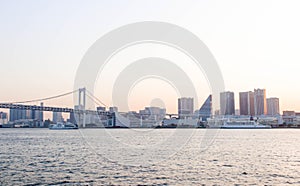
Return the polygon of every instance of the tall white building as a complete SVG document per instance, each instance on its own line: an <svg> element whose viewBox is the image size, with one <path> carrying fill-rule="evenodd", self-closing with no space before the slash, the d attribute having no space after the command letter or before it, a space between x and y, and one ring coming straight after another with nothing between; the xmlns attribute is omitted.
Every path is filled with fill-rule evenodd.
<svg viewBox="0 0 300 186"><path fill-rule="evenodd" d="M279 98L278 98L272 97L274 98L268 98L266 99L267 105L267 114L273 116L280 114L279 102Z"/></svg>

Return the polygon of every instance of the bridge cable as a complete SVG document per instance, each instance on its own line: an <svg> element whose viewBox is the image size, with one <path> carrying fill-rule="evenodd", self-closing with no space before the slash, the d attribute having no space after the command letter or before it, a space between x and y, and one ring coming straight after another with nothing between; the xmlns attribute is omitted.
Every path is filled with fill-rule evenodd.
<svg viewBox="0 0 300 186"><path fill-rule="evenodd" d="M88 90L86 90L88 94L86 94L89 98L93 99L96 104L95 100L99 102L97 102L98 105L102 105L106 107L109 107L101 101L101 100L96 97ZM102 104L99 104L100 103Z"/></svg>
<svg viewBox="0 0 300 186"><path fill-rule="evenodd" d="M25 101L20 101L10 102L7 104L20 104L24 103L37 102L44 101L57 98L72 94L78 91L79 90L74 90L74 91L62 94L55 96L53 96L45 98L38 99Z"/></svg>
<svg viewBox="0 0 300 186"><path fill-rule="evenodd" d="M100 105L107 107L106 105L105 105L101 102L100 102L90 95L88 94L85 95L90 98L95 104L96 102L96 105L102 106Z"/></svg>

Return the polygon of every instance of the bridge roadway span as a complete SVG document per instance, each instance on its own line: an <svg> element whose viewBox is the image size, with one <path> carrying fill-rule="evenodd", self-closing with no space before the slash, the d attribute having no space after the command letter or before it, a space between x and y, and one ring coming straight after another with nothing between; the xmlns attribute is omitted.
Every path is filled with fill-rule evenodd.
<svg viewBox="0 0 300 186"><path fill-rule="evenodd" d="M57 112L72 113L85 114L83 113L90 114L96 114L105 115L109 116L113 114L112 113L107 111L103 111L87 110L80 110L69 108L52 107L44 106L28 105L14 104L4 103L0 103L0 108L7 109L16 109L29 110L44 111Z"/></svg>

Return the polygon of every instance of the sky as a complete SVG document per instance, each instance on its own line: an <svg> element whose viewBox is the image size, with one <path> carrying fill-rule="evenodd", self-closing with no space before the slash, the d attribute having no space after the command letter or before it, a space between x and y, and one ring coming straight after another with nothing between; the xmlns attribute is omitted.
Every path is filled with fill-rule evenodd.
<svg viewBox="0 0 300 186"><path fill-rule="evenodd" d="M219 0L205 1L154 0L150 1L139 0L121 1L85 1L49 0L41 1L29 0L25 1L7 0L0 3L0 77L1 81L0 102L7 102L47 97L71 91L74 87L74 81L78 67L85 53L94 42L105 34L116 28L132 23L144 21L157 21L171 23L187 29L199 37L207 46L217 61L222 73L226 90L235 92L236 109L238 106L238 92L252 90L256 88L266 88L267 97L279 97L281 110L300 110L300 86L298 86L300 65L300 27L299 23L300 13L300 1L256 0L249 1L233 0L223 1ZM148 79L137 84L128 95L129 105L130 110L138 110L150 105L154 100L161 99L157 104L166 106L170 113L177 112L177 94L171 86L162 81L155 79ZM109 80L109 74L114 72L116 66L112 66L106 70L107 77L105 83L99 78L95 86L95 95L107 105L113 104L111 98L111 88L114 82ZM190 74L194 79L198 95L197 107L201 105L211 91L203 73L196 77L193 69ZM68 107L73 105L73 97L69 96L45 103L48 105ZM140 46L148 50L153 50L160 46ZM122 62L121 53L118 60ZM182 65L186 60L181 60Z"/></svg>

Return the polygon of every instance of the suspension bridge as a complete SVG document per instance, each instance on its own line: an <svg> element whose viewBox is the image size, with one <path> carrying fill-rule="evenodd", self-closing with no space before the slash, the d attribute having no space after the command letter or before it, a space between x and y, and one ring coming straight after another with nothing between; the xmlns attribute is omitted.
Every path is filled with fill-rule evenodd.
<svg viewBox="0 0 300 186"><path fill-rule="evenodd" d="M70 113L70 121L73 117L73 122L82 128L86 128L86 123L87 117L93 116L97 116L104 121L106 121L108 125L112 127L116 127L117 118L116 117L117 113L114 109L112 110L106 111L103 107L108 107L102 101L93 95L90 91L85 88L80 88L66 93L44 98L31 100L19 101L8 102L4 103L0 103L0 109L10 109L10 116L13 111L30 111L34 113L37 112L41 113L45 112L62 113ZM79 101L75 101L74 108L50 106L45 106L42 102L61 98L70 95L78 95L74 97ZM86 109L86 102L87 104L86 98L88 98L96 105L102 107L102 109L96 109L94 110ZM171 119L172 117L177 116L178 118L178 114L163 113ZM139 113L140 120L144 117L150 116L148 112L144 114ZM16 117L19 119L10 119L11 122L18 121L24 119L23 117ZM37 103L38 101L42 105L32 105L32 103ZM41 122L43 122L43 119L37 119Z"/></svg>
<svg viewBox="0 0 300 186"><path fill-rule="evenodd" d="M98 105L106 106L103 102L96 97L89 91L85 88L80 88L80 89L69 92L62 94L50 97L38 99L22 101L18 101L5 103L0 103L0 108L4 109L21 110L25 110L38 111L45 112L43 111L51 112L55 112L66 113L75 114L77 117L78 125L82 127L85 127L85 116L89 114L90 115L98 115L105 116L111 119L111 118L115 117L115 113L108 111L94 110L90 110L86 109L86 97L89 97L92 101ZM64 108L58 107L44 106L42 103L40 106L34 105L30 105L29 103L37 102L41 102L55 99L74 94L78 92L78 104L73 108Z"/></svg>

